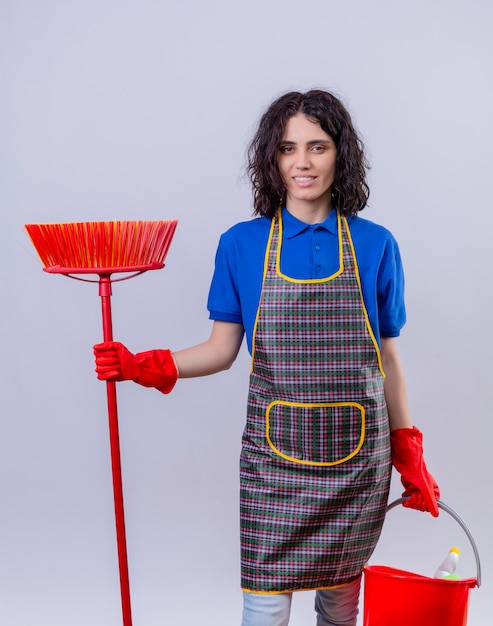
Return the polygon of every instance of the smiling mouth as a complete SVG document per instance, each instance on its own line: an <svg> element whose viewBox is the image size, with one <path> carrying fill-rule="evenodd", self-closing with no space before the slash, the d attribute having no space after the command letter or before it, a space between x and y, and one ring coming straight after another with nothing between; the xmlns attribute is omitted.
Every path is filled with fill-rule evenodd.
<svg viewBox="0 0 493 626"><path fill-rule="evenodd" d="M294 177L294 180L298 182L309 182L313 180L315 180L316 177L310 176L308 177Z"/></svg>

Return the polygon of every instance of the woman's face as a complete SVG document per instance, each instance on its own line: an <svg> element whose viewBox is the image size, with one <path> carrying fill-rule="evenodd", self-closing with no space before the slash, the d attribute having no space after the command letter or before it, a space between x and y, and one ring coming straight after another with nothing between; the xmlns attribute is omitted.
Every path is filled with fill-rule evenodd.
<svg viewBox="0 0 493 626"><path fill-rule="evenodd" d="M335 168L337 151L333 139L323 131L318 121L313 120L300 113L288 119L283 138L279 147L278 164L280 173L286 187L287 193L286 207L289 211L297 216L316 215L320 219L324 219L331 211L331 190L335 175Z"/></svg>

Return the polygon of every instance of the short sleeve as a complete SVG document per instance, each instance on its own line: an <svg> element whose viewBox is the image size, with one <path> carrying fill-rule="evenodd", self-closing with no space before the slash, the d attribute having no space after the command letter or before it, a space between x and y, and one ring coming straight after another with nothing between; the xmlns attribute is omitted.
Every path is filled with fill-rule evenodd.
<svg viewBox="0 0 493 626"><path fill-rule="evenodd" d="M222 234L219 242L215 258L215 267L213 276L210 287L207 306L212 320L242 323L242 312L239 294L237 259L231 244L231 239Z"/></svg>
<svg viewBox="0 0 493 626"><path fill-rule="evenodd" d="M377 277L377 296L379 328L381 337L397 337L406 321L405 298L404 300L405 281L402 261L398 245L395 239L391 235L386 241Z"/></svg>

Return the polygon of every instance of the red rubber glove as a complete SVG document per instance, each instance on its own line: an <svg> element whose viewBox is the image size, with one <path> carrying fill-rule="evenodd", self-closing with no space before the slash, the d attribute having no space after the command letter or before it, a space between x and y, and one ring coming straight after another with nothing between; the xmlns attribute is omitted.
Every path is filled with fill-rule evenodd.
<svg viewBox="0 0 493 626"><path fill-rule="evenodd" d="M133 354L122 344L118 342L103 342L94 346L94 353L96 361L96 371L99 380L114 381L132 380L146 387L154 387L164 394L168 393L173 389L178 377L178 370L170 350L154 350Z"/></svg>
<svg viewBox="0 0 493 626"><path fill-rule="evenodd" d="M440 490L433 476L428 471L423 456L423 434L415 427L412 428L402 428L391 431L392 464L401 475L401 481L405 489L402 495L410 498L403 503L404 507L430 512L434 517L438 517L438 509L437 500L440 496Z"/></svg>

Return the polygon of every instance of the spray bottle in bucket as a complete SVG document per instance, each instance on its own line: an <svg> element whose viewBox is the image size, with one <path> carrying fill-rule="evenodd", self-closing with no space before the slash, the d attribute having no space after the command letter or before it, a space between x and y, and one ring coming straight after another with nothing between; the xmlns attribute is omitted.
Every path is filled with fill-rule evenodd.
<svg viewBox="0 0 493 626"><path fill-rule="evenodd" d="M449 552L444 560L440 565L434 574L434 578L447 579L458 579L458 577L455 573L460 555L460 550L456 547L454 547L449 550Z"/></svg>

